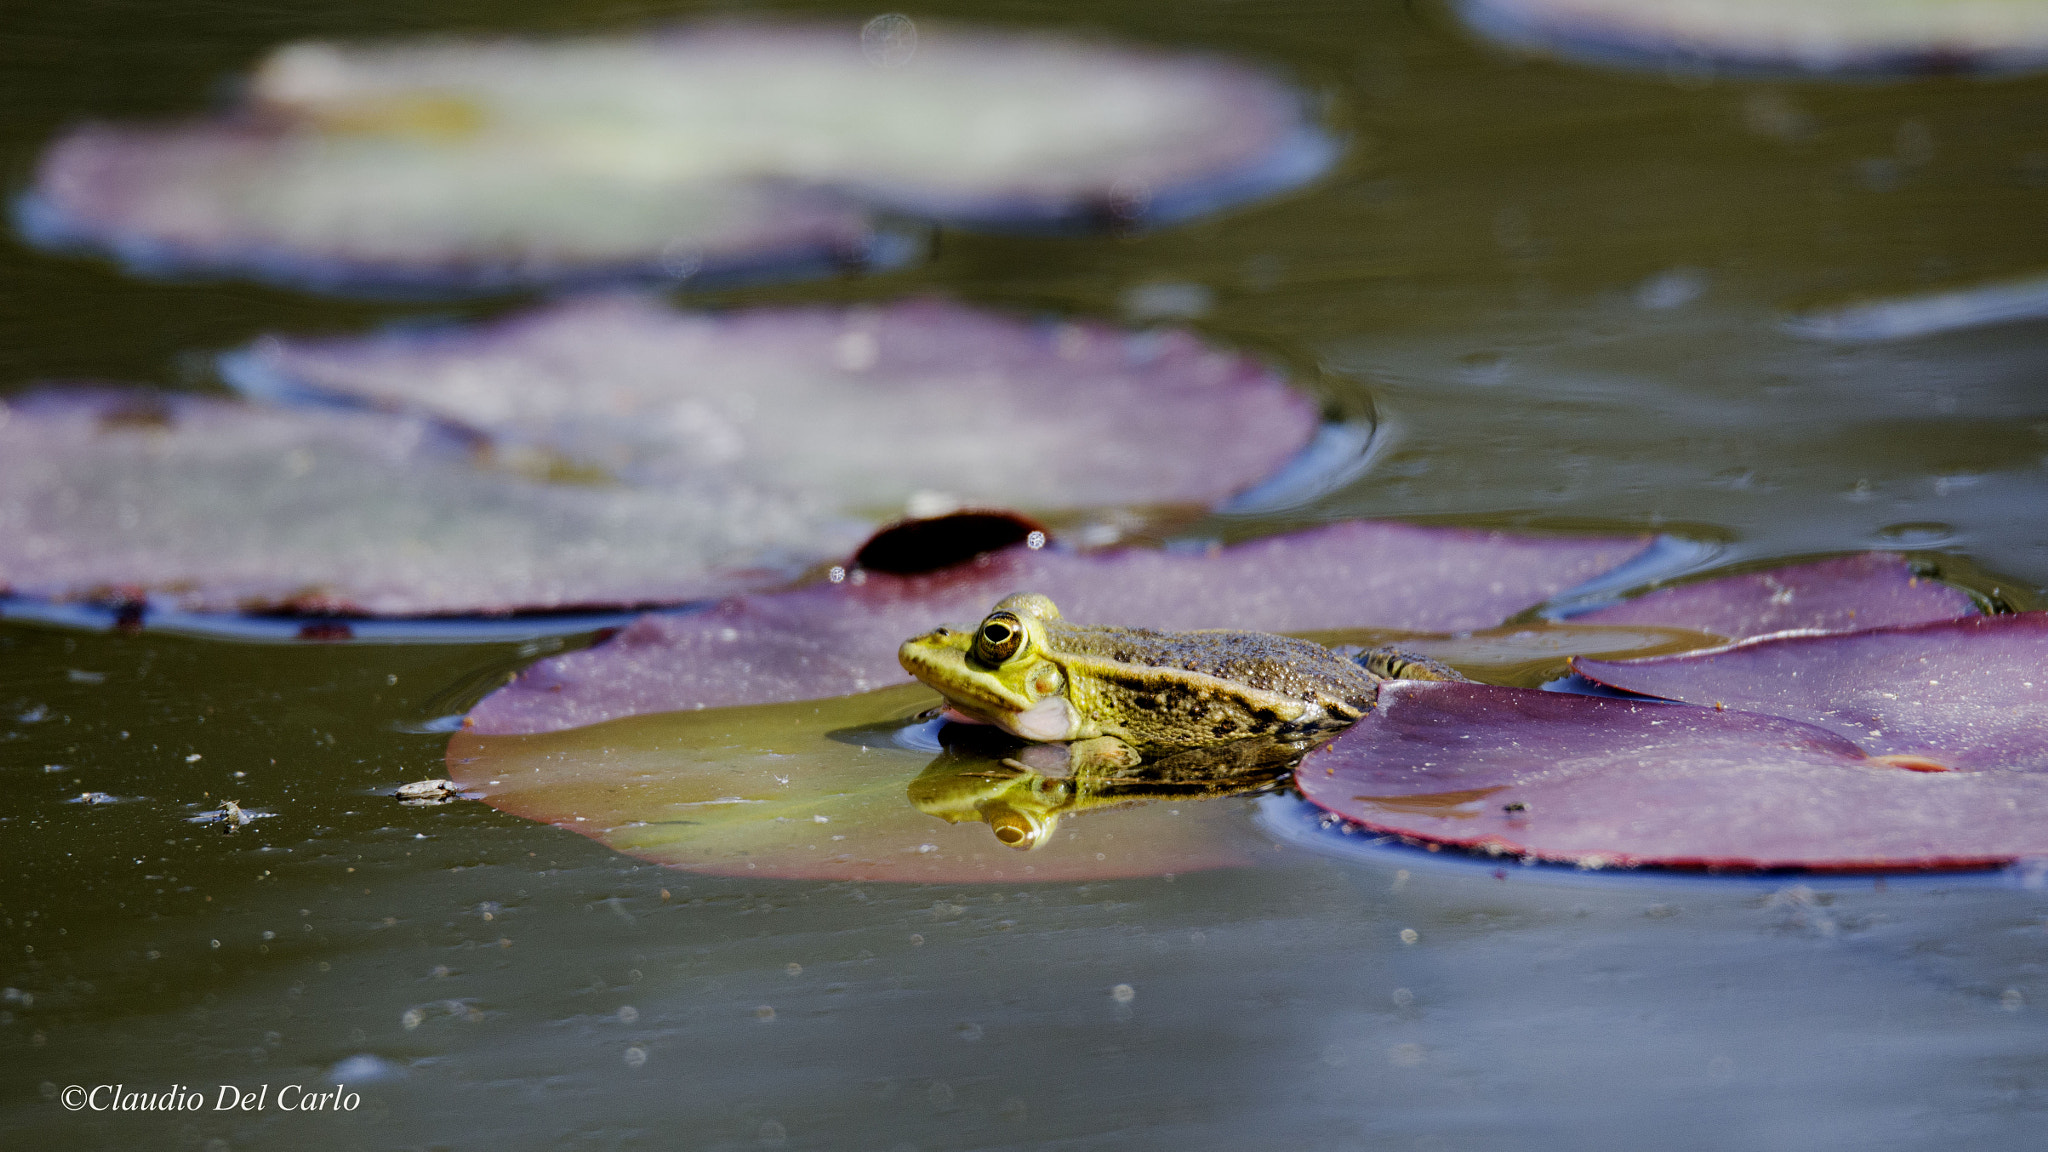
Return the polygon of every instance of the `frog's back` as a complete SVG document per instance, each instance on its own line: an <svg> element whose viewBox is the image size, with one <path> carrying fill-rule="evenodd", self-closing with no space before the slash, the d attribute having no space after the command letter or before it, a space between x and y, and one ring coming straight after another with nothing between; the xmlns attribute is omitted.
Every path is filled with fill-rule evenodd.
<svg viewBox="0 0 2048 1152"><path fill-rule="evenodd" d="M1267 633L1225 630L1174 632L1054 624L1060 648L1069 655L1143 669L1176 669L1199 674L1306 701L1347 704L1363 713L1375 700L1377 679L1353 661L1313 642Z"/></svg>

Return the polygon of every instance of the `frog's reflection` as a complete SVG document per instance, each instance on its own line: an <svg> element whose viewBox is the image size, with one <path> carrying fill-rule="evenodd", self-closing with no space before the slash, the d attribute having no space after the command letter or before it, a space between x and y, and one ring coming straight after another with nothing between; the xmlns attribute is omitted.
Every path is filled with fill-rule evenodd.
<svg viewBox="0 0 2048 1152"><path fill-rule="evenodd" d="M1254 792L1280 785L1300 758L1322 741L1264 736L1175 753L1149 762L1101 752L1092 741L1019 745L993 728L950 724L941 731L942 753L908 786L908 799L921 811L952 823L979 821L988 824L1000 843L1024 851L1048 842L1063 817L1097 809L1121 807L1157 800L1206 798Z"/></svg>

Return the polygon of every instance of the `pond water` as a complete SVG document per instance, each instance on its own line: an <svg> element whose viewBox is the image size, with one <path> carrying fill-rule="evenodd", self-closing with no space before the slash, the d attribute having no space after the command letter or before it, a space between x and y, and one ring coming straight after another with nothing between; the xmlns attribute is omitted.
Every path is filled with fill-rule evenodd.
<svg viewBox="0 0 2048 1152"><path fill-rule="evenodd" d="M104 630L0 619L0 1071L0 1128L9 1147L378 1148L1661 1148L2035 1148L2048 1115L2048 893L2039 870L1886 879L1589 874L1332 839L1286 797L1204 800L1202 849L1185 872L1113 879L958 883L777 878L674 870L476 803L401 808L389 790L444 771L445 723L522 666L590 638L513 629L469 642L288 643ZM924 291L994 307L1138 321L1178 312L1210 339L1270 358L1337 413L1377 421L1369 468L1343 489L1282 511L1208 517L1185 535L1235 540L1356 516L1520 529L1674 533L1700 570L1874 547L1924 552L2023 607L2048 583L2048 320L1875 343L1818 340L1786 322L1811 311L2021 278L2048 270L2048 77L1841 83L1626 73L1520 57L1477 41L1438 3L1033 3L938 4L913 12L1233 53L1290 71L1348 140L1339 166L1305 191L1158 233L1063 239L938 233L929 259L887 273L704 295L703 303L885 301ZM79 119L188 115L268 48L293 38L612 29L761 5L350 0L299 4L18 0L0 31L0 172L18 189L45 143ZM53 380L127 381L222 393L210 356L270 332L347 332L402 317L495 315L527 300L426 304L333 299L231 282L153 282L0 243L0 389ZM66 1087L201 1092L203 1107L165 1116L65 1110ZM323 1093L344 1082L353 1107L308 1115L278 1107L286 1085ZM257 816L233 834L195 818L229 797ZM217 1109L225 1085L266 1094L263 1109ZM916 710L885 692L871 724ZM906 787L931 757L897 749ZM804 723L763 709L759 732Z"/></svg>

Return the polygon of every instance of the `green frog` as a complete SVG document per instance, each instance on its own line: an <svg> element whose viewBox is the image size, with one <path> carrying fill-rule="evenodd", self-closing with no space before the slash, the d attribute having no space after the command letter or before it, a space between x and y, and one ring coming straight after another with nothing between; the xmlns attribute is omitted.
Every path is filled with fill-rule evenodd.
<svg viewBox="0 0 2048 1152"><path fill-rule="evenodd" d="M1464 679L1433 660L1385 648L1348 655L1312 642L1268 633L1226 630L1177 632L1072 624L1045 595L1023 593L1004 598L972 632L942 627L901 644L898 660L909 673L941 693L958 719L991 724L1030 742L1084 742L1089 763L1113 767L1173 753L1254 738L1313 739L1353 723L1374 706L1379 684L1392 679Z"/></svg>

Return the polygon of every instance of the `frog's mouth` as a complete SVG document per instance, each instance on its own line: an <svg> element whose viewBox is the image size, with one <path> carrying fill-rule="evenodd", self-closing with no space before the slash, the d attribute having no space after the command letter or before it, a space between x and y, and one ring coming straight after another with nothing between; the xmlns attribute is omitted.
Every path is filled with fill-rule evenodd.
<svg viewBox="0 0 2048 1152"><path fill-rule="evenodd" d="M948 696L944 717L957 722L998 727L1023 739L1038 742L1061 742L1078 738L1078 716L1070 703L1063 697L1048 697L1020 712L1004 713L985 712L952 696Z"/></svg>

